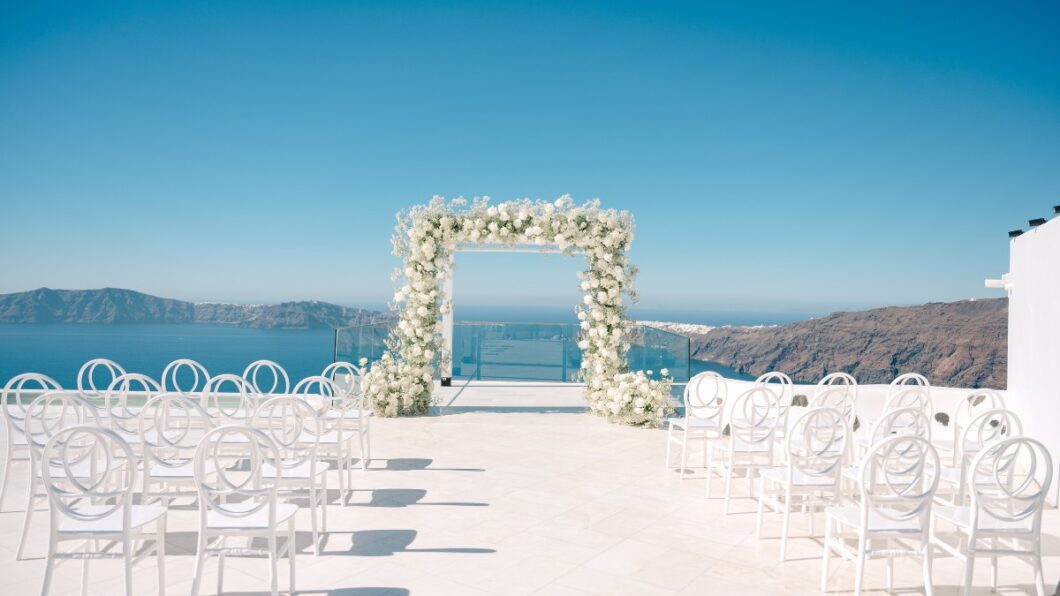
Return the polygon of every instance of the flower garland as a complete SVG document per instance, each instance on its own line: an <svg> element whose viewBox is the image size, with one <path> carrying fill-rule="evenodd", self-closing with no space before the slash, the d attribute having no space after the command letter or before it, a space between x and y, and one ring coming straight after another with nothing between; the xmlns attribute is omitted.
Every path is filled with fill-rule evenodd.
<svg viewBox="0 0 1060 596"><path fill-rule="evenodd" d="M451 355L442 352L440 316L449 309L438 288L451 274L451 256L457 245L468 243L504 245L556 245L568 256L580 252L585 255L589 269L579 274L584 301L576 308L581 328L577 342L583 353L580 375L586 386L586 398L593 413L627 424L658 424L672 409L669 378L651 379L651 372L629 372L626 357L632 325L622 298L637 299L630 286L637 272L626 255L633 238L634 223L630 213L600 208L598 199L577 206L567 194L552 202L524 199L490 205L488 197L474 199L470 204L462 198L447 202L442 196L398 214L393 243L395 254L403 258L404 266L393 276L402 283L394 296L393 307L401 312L387 342L388 350L366 375L366 396L376 412L384 416L417 415L426 413L431 403L435 359L446 365Z"/></svg>

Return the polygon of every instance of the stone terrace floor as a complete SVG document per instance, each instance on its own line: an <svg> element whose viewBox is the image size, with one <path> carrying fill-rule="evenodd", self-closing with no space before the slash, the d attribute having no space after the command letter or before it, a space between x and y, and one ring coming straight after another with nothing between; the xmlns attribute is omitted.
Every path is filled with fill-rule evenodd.
<svg viewBox="0 0 1060 596"><path fill-rule="evenodd" d="M664 471L664 432L616 426L583 413L501 413L472 411L422 418L373 421L373 459L370 471L355 474L356 491L349 506L331 505L325 554L313 557L307 512L300 512L296 588L302 594L376 595L595 594L818 594L822 550L819 539L806 538L807 517L793 514L788 562L778 562L779 514L767 514L763 541L754 538L754 502L737 498L730 516L723 515L721 498L705 499L701 469L683 479L675 471ZM46 540L46 514L36 515L26 561L13 561L22 514L12 511L24 494L20 467L0 521L0 594L39 594ZM196 511L190 507L170 512L167 567L167 594L189 594L194 559ZM227 558L224 591L245 594L268 591L266 560ZM1043 541L1047 585L1052 589L1060 578L1060 512L1047 510ZM122 593L121 564L102 560L91 567L89 592L108 596ZM1002 593L1033 593L1031 569L1019 561L1005 560L1001 567ZM935 567L936 594L955 594L961 564L939 557ZM896 566L896 592L921 593L919 562L901 559ZM68 561L58 567L52 594L74 593L79 589L80 564ZM849 593L853 588L853 564L833 559L830 593ZM134 594L150 594L156 589L153 557L135 567ZM866 577L868 593L883 593L885 561L870 561ZM976 572L977 593L989 594L989 562L980 560ZM216 558L209 561L202 593L216 593ZM280 560L280 587L287 587L286 561ZM746 496L746 482L736 482L737 495Z"/></svg>

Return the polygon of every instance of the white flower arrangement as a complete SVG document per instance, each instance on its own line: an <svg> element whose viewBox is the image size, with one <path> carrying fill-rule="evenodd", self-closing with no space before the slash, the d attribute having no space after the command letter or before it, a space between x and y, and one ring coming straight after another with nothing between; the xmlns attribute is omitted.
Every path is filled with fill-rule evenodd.
<svg viewBox="0 0 1060 596"><path fill-rule="evenodd" d="M404 264L393 276L402 283L394 296L393 308L401 312L388 340L388 351L366 374L366 396L378 415L389 416L425 414L430 406L435 357L444 365L452 355L442 352L440 316L452 306L444 303L439 285L451 274L451 254L457 245L468 243L506 245L556 245L568 256L580 252L585 255L589 269L579 274L584 299L577 309L581 330L577 342L583 353L580 375L586 386L586 397L592 412L626 424L658 424L672 409L669 379L650 379L643 371L629 372L626 357L633 323L627 314L623 297L637 300L631 284L637 272L626 255L633 238L634 224L630 213L601 208L597 199L577 206L567 194L552 202L523 199L490 205L488 197L476 198L469 204L462 198L447 202L442 196L398 214L393 243L395 254L403 258Z"/></svg>

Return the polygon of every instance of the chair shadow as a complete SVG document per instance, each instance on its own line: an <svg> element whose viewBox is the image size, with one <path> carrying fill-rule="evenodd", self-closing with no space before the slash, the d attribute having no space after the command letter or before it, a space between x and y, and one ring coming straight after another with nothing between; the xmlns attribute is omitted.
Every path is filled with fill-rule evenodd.
<svg viewBox="0 0 1060 596"><path fill-rule="evenodd" d="M368 503L350 503L351 506L370 507L397 508L406 507L414 505L445 506L486 507L489 503L473 502L421 502L427 491L423 489L371 489L372 497Z"/></svg>
<svg viewBox="0 0 1060 596"><path fill-rule="evenodd" d="M324 555L363 556L367 557L392 556L398 553L441 553L464 554L488 554L495 553L496 549L486 548L409 548L418 534L417 530L400 529L396 530L365 530L352 532L351 548L347 551L325 551Z"/></svg>
<svg viewBox="0 0 1060 596"><path fill-rule="evenodd" d="M386 466L382 470L391 471L445 471L468 472L485 472L485 469L479 468L433 468L429 467L433 460L425 458L392 458L385 460Z"/></svg>
<svg viewBox="0 0 1060 596"><path fill-rule="evenodd" d="M395 587L383 587L359 587L337 588L322 590L296 590L295 594L300 595L345 596L408 596L412 593L407 589ZM269 596L271 592L265 591L245 591L241 592L225 591L225 596Z"/></svg>
<svg viewBox="0 0 1060 596"><path fill-rule="evenodd" d="M169 554L185 554L196 555L198 548L198 533L194 531L167 531L166 536L167 550ZM313 554L313 537L311 532L303 531L295 531L295 551L299 554ZM253 548L262 549L267 548L267 540L263 538L255 538L251 543ZM329 533L321 532L321 541L322 549L326 546ZM287 538L285 529L278 534L279 543L283 544ZM239 555L251 558L264 558L266 555L251 554L249 555ZM174 548L179 550L181 552L174 552Z"/></svg>

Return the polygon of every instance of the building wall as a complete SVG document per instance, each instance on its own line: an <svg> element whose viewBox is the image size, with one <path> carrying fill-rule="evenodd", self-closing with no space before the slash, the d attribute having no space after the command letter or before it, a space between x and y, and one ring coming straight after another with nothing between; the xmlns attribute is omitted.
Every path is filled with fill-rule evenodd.
<svg viewBox="0 0 1060 596"><path fill-rule="evenodd" d="M1009 277L1010 291L1008 337L1008 406L1020 415L1026 435L1039 439L1048 447L1054 460L1054 499L1060 499L1060 478L1056 477L1060 464L1060 216L1014 239L1011 243Z"/></svg>

